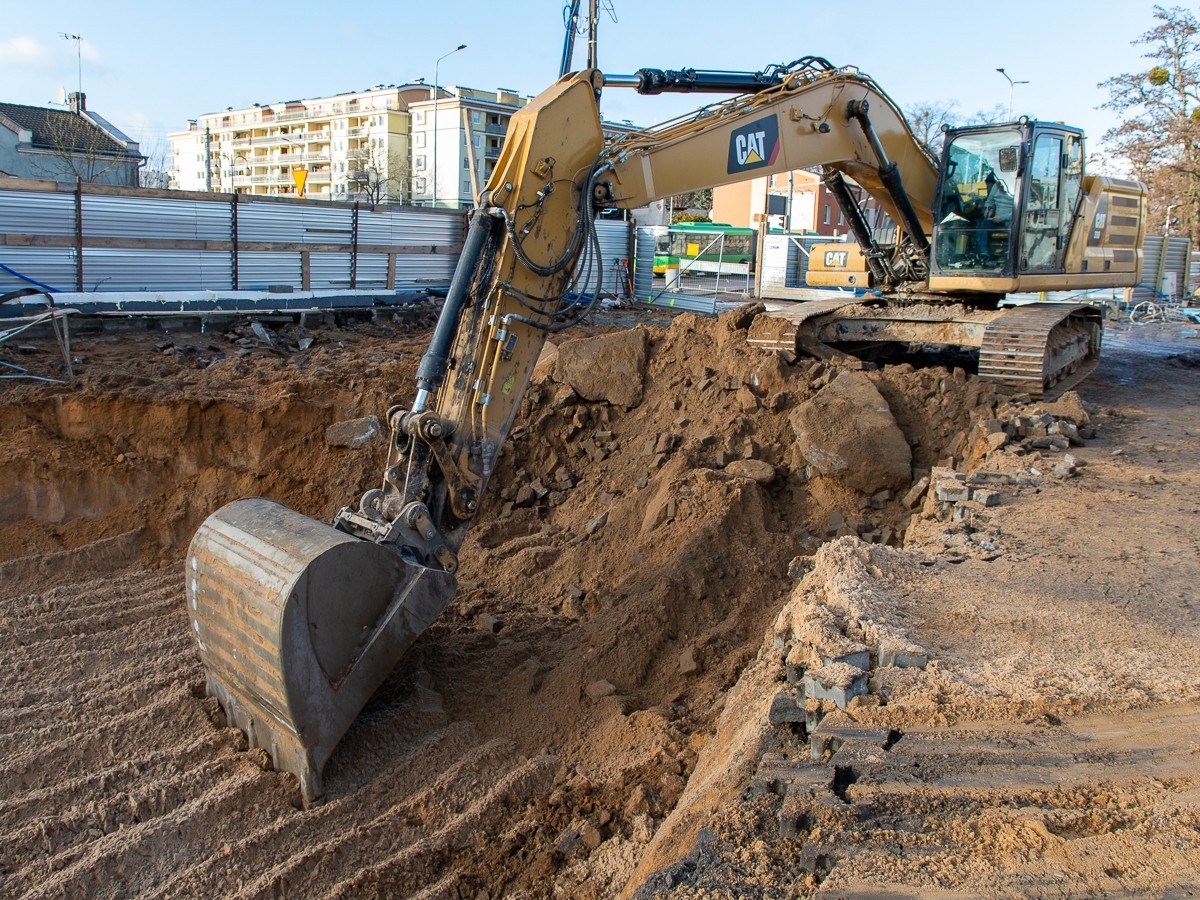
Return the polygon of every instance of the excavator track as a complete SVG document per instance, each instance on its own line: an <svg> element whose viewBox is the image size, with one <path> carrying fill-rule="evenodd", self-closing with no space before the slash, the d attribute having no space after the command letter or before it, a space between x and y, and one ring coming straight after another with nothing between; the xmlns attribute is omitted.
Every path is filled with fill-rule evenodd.
<svg viewBox="0 0 1200 900"><path fill-rule="evenodd" d="M1001 383L1028 393L1035 398L1053 399L1080 382L1098 366L1102 334L1102 319L1099 311L1088 305L1037 303L1005 310L987 325L980 350L979 375L981 379Z"/></svg>
<svg viewBox="0 0 1200 900"><path fill-rule="evenodd" d="M1102 333L1101 313L1088 305L1040 303L1003 310L947 309L944 316L914 315L901 306L874 308L841 299L797 304L784 311L758 316L751 328L747 342L760 347L813 357L842 365L862 365L855 357L837 348L879 342L958 346L979 352L978 377L1039 398L1052 399L1081 382L1098 365Z"/></svg>

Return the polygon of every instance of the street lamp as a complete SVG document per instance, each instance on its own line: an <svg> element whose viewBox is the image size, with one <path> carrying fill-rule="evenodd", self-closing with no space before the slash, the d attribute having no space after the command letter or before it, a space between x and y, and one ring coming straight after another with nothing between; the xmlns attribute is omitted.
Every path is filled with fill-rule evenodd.
<svg viewBox="0 0 1200 900"><path fill-rule="evenodd" d="M466 48L467 44L463 43L437 59L435 67L434 99L432 153L433 160L432 171L433 182L432 197L432 206L436 208L437 202L437 146L439 87L438 68L442 60L453 54Z"/></svg>
<svg viewBox="0 0 1200 900"><path fill-rule="evenodd" d="M1028 80L1014 80L1009 76L1004 67L996 68L996 71L1003 75L1010 84L1010 98L1008 106L1008 116L1010 120L1012 119L1013 97L1013 91L1016 84L1030 84Z"/></svg>

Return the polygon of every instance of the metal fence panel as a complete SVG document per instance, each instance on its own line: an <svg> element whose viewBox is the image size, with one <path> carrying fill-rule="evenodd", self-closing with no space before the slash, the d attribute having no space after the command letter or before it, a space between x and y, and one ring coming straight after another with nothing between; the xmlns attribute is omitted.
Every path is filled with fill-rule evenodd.
<svg viewBox="0 0 1200 900"><path fill-rule="evenodd" d="M233 202L219 199L146 195L142 192L91 194L85 188L81 201L84 242L83 287L88 291L229 290L233 285ZM350 284L355 209L318 202L285 202L242 196L237 203L238 285L243 291L282 285L302 289L301 255L295 245L346 247L345 252L313 249L308 263L311 289L346 289ZM358 251L355 287L386 291L389 255L380 249L394 246L395 287L397 291L448 286L457 258L465 232L465 216L458 212L405 207L376 210L359 207L357 229ZM75 195L70 192L28 190L0 184L0 233L68 239L68 247L41 247L18 244L0 245L0 262L27 277L67 292L76 290L76 236ZM28 283L0 269L0 289L12 290ZM129 247L94 247L95 239L135 244ZM186 246L162 247L164 241L174 241ZM294 245L271 250L270 244Z"/></svg>
<svg viewBox="0 0 1200 900"><path fill-rule="evenodd" d="M75 250L67 248L4 246L0 248L0 263L57 290L70 291L74 289L76 273ZM0 293L31 286L30 284L0 269Z"/></svg>
<svg viewBox="0 0 1200 900"><path fill-rule="evenodd" d="M301 254L296 251L240 251L238 255L239 271L239 286L244 290L264 290L271 286L291 286L298 290L302 286L301 269Z"/></svg>
<svg viewBox="0 0 1200 900"><path fill-rule="evenodd" d="M1187 238L1177 237L1164 238L1160 235L1146 235L1143 247L1143 260L1140 283L1133 289L1131 303L1136 304L1145 301L1175 300L1187 292L1190 272L1190 242Z"/></svg>
<svg viewBox="0 0 1200 900"><path fill-rule="evenodd" d="M84 235L96 237L152 237L156 239L227 241L232 237L232 216L229 204L192 200L157 197L95 195L83 194L81 207Z"/></svg>
<svg viewBox="0 0 1200 900"><path fill-rule="evenodd" d="M621 272L627 272L631 253L630 246L631 232L629 223L622 220L598 220L596 224L597 236L600 244L603 269L602 295L626 298L629 293L627 278Z"/></svg>
<svg viewBox="0 0 1200 900"><path fill-rule="evenodd" d="M35 235L73 235L75 231L75 200L73 195L66 193L31 191L6 191L0 188L0 230Z"/></svg>

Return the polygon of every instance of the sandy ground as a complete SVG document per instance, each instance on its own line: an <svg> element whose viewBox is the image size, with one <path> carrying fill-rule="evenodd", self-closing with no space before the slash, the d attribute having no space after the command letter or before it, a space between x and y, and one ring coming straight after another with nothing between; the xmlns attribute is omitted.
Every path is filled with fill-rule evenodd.
<svg viewBox="0 0 1200 900"><path fill-rule="evenodd" d="M1192 331L1111 330L1102 367L1080 392L1096 433L1073 453L1076 473L1054 475L1061 451L981 448L977 427L1019 412L972 379L940 370L888 369L869 378L910 447L911 467L1010 472L998 504L957 519L937 505L868 494L806 461L793 420L841 374L810 362L791 366L748 346L736 315L712 323L688 316L647 326L643 394L634 403L585 398L549 373L533 387L477 528L464 548L460 597L378 692L326 768L327 802L303 812L293 779L270 771L208 699L183 610L181 560L189 537L205 514L237 496L268 495L322 519L375 483L382 450L328 447L324 427L407 400L427 323L285 328L268 349L248 330L77 336L82 381L75 389L10 382L0 388L0 426L6 458L0 481L0 893L12 896L412 896L416 897L1193 896L1200 893L1200 539L1195 531L1200 494L1199 342ZM811 702L786 722L772 712L808 670L815 632L871 648L869 691L842 710ZM929 657L924 669L882 665L876 653L884 637ZM52 345L30 340L17 362L52 373Z"/></svg>

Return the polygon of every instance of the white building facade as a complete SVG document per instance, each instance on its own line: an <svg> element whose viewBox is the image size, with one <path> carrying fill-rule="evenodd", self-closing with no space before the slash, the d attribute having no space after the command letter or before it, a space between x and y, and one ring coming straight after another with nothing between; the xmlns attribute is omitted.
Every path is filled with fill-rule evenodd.
<svg viewBox="0 0 1200 900"><path fill-rule="evenodd" d="M418 82L320 98L254 106L200 116L184 131L169 134L172 189L294 196L301 195L318 199L468 208L486 183L498 159L511 116L531 99L504 88L493 92L443 85L435 98L432 86ZM633 130L630 126L603 123L608 136Z"/></svg>

